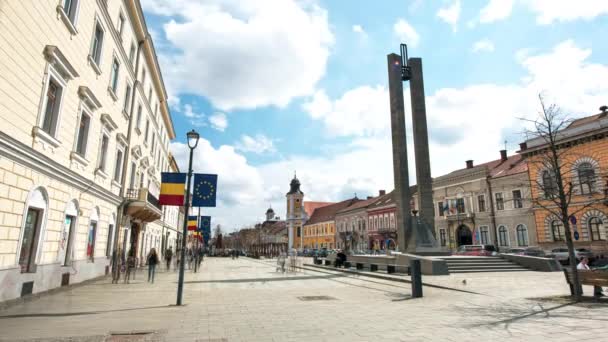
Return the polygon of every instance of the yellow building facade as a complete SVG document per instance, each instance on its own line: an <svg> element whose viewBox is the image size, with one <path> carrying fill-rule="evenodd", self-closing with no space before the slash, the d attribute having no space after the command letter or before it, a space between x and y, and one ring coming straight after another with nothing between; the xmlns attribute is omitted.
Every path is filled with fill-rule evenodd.
<svg viewBox="0 0 608 342"><path fill-rule="evenodd" d="M304 225L304 249L317 248L322 248L333 249L335 246L335 221L327 221Z"/></svg>

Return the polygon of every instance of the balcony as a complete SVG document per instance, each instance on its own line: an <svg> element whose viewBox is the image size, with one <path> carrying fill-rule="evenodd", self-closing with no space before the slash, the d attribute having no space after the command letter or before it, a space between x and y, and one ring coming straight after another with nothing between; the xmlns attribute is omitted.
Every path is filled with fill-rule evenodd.
<svg viewBox="0 0 608 342"><path fill-rule="evenodd" d="M147 188L138 189L127 189L126 199L130 200L126 210L128 215L135 219L145 222L152 222L161 218L162 214L162 209L157 198L149 192Z"/></svg>
<svg viewBox="0 0 608 342"><path fill-rule="evenodd" d="M474 219L475 215L475 213L469 212L465 212L461 213L447 213L444 217L447 221L452 222L462 222L466 220L470 220Z"/></svg>

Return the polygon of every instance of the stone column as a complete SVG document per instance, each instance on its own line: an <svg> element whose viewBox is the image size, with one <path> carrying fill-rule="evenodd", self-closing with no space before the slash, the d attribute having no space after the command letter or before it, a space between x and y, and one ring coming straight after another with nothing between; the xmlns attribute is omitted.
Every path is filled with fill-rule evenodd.
<svg viewBox="0 0 608 342"><path fill-rule="evenodd" d="M413 136L415 151L416 174L419 211L419 216L422 221L428 225L433 235L435 235L433 202L432 195L432 183L430 163L427 125L422 65L421 58L409 58L408 64L411 68L410 91L412 112Z"/></svg>
<svg viewBox="0 0 608 342"><path fill-rule="evenodd" d="M391 125L393 156L393 165L396 205L397 209L396 222L399 250L403 252L407 251L409 244L415 248L415 243L411 242L412 232L410 202L409 176L408 167L406 139L405 130L405 114L404 109L403 86L401 76L401 57L396 54L390 54L387 56L388 66L389 87L391 118Z"/></svg>

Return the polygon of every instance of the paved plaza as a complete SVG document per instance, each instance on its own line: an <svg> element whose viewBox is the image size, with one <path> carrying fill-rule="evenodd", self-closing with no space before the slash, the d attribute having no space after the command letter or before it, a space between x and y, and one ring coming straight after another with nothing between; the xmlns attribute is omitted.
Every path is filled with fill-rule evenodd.
<svg viewBox="0 0 608 342"><path fill-rule="evenodd" d="M177 272L160 270L154 284L147 284L144 271L139 271L131 284L112 285L109 278L35 299L0 311L0 341L305 341L603 341L608 335L608 304L591 302L573 304L563 296L569 293L561 273L517 272L509 273L465 274L422 278L425 282L449 288L424 287L424 298L411 299L409 284L309 268L285 275L276 272L274 260L206 258L200 273L187 272L184 301L188 305L175 307Z"/></svg>

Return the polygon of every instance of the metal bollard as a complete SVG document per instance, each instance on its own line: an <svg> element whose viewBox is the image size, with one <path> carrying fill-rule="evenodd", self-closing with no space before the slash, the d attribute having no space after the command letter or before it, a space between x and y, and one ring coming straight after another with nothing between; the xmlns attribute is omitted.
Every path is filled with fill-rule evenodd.
<svg viewBox="0 0 608 342"><path fill-rule="evenodd" d="M421 274L421 264L420 260L416 259L412 259L410 262L411 277L412 295L413 298L418 298L423 297L422 283Z"/></svg>

